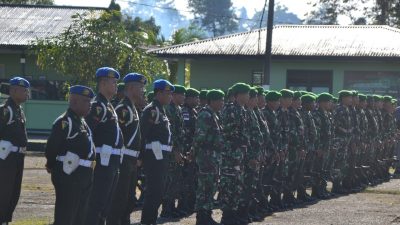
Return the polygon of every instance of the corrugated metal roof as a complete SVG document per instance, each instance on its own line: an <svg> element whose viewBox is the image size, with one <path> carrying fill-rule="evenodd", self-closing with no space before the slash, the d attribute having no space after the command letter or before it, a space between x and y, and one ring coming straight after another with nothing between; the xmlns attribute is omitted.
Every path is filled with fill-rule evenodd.
<svg viewBox="0 0 400 225"><path fill-rule="evenodd" d="M276 56L315 56L362 57L400 57L400 30L386 26L365 25L353 26L325 25L276 25L273 32L272 54ZM215 55L238 56L255 56L265 54L266 33L266 29L258 29L253 31L235 34L178 45L151 50L149 52L163 57L186 56L197 56L202 55L206 56Z"/></svg>
<svg viewBox="0 0 400 225"><path fill-rule="evenodd" d="M95 15L105 10L100 8L69 7L59 6L26 6L4 5L0 5L0 45L23 46L29 45L31 40L32 41L38 38L44 38L53 36L58 34L65 30L70 25L72 21L71 17L77 13L81 14L92 11Z"/></svg>

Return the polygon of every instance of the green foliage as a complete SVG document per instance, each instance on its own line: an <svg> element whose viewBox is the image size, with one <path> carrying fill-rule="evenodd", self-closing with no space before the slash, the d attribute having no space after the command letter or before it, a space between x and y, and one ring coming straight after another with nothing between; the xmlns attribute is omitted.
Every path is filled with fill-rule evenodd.
<svg viewBox="0 0 400 225"><path fill-rule="evenodd" d="M189 7L193 9L195 16L200 18L201 22L201 26L205 28L212 33L214 37L222 35L228 32L232 32L238 30L238 21L235 17L234 11L232 7L232 0L189 0Z"/></svg>
<svg viewBox="0 0 400 225"><path fill-rule="evenodd" d="M97 68L104 66L114 67L123 75L129 72L136 72L144 74L151 81L154 75L165 77L167 76L167 66L165 62L145 53L148 42L148 36L146 32L153 32L145 30L141 31L129 30L126 26L127 22L123 20L120 12L112 10L97 16L94 12L87 14L73 16L73 22L71 26L58 36L35 41L32 45L32 53L38 56L37 64L43 69L54 69L68 77L71 81L71 85L77 83L87 85L94 86L95 79L94 75Z"/></svg>

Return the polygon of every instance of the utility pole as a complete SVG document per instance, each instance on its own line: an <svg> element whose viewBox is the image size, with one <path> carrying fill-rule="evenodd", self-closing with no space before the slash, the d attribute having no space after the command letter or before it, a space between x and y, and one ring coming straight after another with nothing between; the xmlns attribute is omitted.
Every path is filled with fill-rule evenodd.
<svg viewBox="0 0 400 225"><path fill-rule="evenodd" d="M264 81L263 81L265 89L269 89L270 85L271 62L272 46L273 25L274 21L274 0L269 0L268 12L267 25L267 29L266 46L265 55L264 68L263 75Z"/></svg>

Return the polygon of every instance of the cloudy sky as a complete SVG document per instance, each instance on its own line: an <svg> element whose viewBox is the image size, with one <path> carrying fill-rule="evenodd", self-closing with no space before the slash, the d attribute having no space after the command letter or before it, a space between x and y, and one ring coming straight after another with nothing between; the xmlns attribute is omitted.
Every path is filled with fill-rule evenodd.
<svg viewBox="0 0 400 225"><path fill-rule="evenodd" d="M302 19L304 15L310 8L309 4L306 3L314 0L278 0L276 2L287 6L290 12L292 12L296 14ZM108 7L110 0L87 0L83 1L79 0L55 0L55 4L60 5L88 6ZM259 11L264 6L264 0L233 0L234 7L239 8L244 7L247 9L249 17L251 17L257 9ZM178 10L187 10L187 0L175 0L175 5ZM135 0L116 0L123 8L127 6L127 1L135 2ZM188 13L182 12L182 14L189 16Z"/></svg>

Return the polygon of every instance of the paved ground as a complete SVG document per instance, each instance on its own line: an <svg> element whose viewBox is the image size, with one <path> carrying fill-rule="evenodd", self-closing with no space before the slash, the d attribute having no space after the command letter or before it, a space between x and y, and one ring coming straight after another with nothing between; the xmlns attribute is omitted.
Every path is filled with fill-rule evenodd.
<svg viewBox="0 0 400 225"><path fill-rule="evenodd" d="M253 224L272 225L337 225L348 224L371 225L400 224L400 180L397 179L373 188L369 188L362 193L354 194L325 201L321 201L315 204L285 212L276 213L268 217L262 222ZM54 207L54 192L53 187L50 181L50 176L44 169L45 159L39 154L27 156L26 161L22 195L14 215L15 222L11 225L44 225L51 224ZM190 217L176 222L159 221L164 224L169 225L195 225L195 215ZM140 216L140 212L135 212L132 216L132 221L137 223ZM221 216L220 211L214 211L214 218L218 220Z"/></svg>

